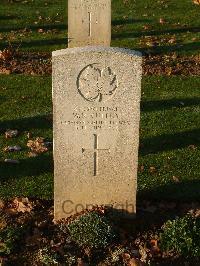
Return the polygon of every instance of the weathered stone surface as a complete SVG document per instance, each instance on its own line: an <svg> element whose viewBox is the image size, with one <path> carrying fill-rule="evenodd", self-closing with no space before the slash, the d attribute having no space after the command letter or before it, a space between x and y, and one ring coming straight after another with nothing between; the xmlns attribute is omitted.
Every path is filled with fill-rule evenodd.
<svg viewBox="0 0 200 266"><path fill-rule="evenodd" d="M74 48L53 52L53 95L54 117L54 154L55 176L55 220L67 217L92 205L112 205L116 209L122 209L134 215L136 208L137 168L138 154L141 86L141 68L142 58L140 53L126 49L99 47L86 47L82 48Z"/></svg>
<svg viewBox="0 0 200 266"><path fill-rule="evenodd" d="M111 0L68 0L68 47L72 48L74 47L78 47L90 45L99 45L110 46L111 38Z"/></svg>

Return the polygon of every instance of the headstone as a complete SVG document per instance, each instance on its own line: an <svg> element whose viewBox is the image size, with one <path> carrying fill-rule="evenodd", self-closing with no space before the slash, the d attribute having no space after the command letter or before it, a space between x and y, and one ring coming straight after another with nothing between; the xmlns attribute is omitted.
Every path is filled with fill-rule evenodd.
<svg viewBox="0 0 200 266"><path fill-rule="evenodd" d="M90 45L99 45L110 46L111 38L111 0L68 0L68 46L69 48L85 46Z"/></svg>
<svg viewBox="0 0 200 266"><path fill-rule="evenodd" d="M102 47L93 47L73 48L53 52L53 95L54 117L54 150L55 182L55 220L64 218L95 205L110 205L115 209L134 214L136 209L137 168L138 154L140 109L141 81L141 64L142 58L140 53L126 49Z"/></svg>

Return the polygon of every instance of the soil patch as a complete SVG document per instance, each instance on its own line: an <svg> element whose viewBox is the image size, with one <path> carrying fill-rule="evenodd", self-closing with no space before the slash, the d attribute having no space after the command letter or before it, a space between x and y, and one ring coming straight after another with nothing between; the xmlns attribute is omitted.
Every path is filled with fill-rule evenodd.
<svg viewBox="0 0 200 266"><path fill-rule="evenodd" d="M181 75L186 76L190 75L199 76L200 74L200 56L198 55L184 57L182 56L177 56L175 53L170 55L150 55L144 56L143 65L143 75ZM51 75L52 72L51 55L50 53L18 53L5 59L0 59L0 74L17 74L40 75Z"/></svg>
<svg viewBox="0 0 200 266"><path fill-rule="evenodd" d="M56 224L53 221L53 201L23 198L16 198L9 201L0 201L0 231L9 231L7 238L0 242L0 263L5 262L11 265L43 265L45 261L50 263L44 265L104 265L149 265L150 262L154 265L187 265L200 265L190 259L181 258L178 254L162 252L160 248L160 233L162 230L162 225L169 219L173 219L188 214L198 217L200 216L200 202L186 203L164 202L141 201L137 208L137 216L135 220L128 220L119 218L110 212L101 208L95 210L110 220L113 225L119 232L119 239L106 249L98 250L91 250L78 246L73 240L67 232L63 233L60 229L60 223ZM3 246L11 251L6 253L3 256L2 249ZM17 246L12 241L12 237L17 239ZM60 262L60 264L51 264L54 260ZM22 237L17 238L23 230ZM69 218L73 221L73 217Z"/></svg>

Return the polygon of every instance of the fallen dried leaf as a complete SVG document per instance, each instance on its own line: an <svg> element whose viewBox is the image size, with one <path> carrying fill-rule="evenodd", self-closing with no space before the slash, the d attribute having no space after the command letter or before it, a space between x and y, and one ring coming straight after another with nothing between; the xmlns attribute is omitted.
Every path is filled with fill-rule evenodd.
<svg viewBox="0 0 200 266"><path fill-rule="evenodd" d="M141 244L139 247L139 252L141 256L141 259L140 260L145 263L146 263L147 259L148 256L147 251Z"/></svg>
<svg viewBox="0 0 200 266"><path fill-rule="evenodd" d="M151 26L149 25L144 25L143 28L145 30L150 30L151 28Z"/></svg>
<svg viewBox="0 0 200 266"><path fill-rule="evenodd" d="M38 153L33 152L29 152L28 155L29 158L34 158L38 156Z"/></svg>
<svg viewBox="0 0 200 266"><path fill-rule="evenodd" d="M12 58L13 54L12 50L10 49L4 49L2 52L0 49L0 59L4 60L5 61L6 61Z"/></svg>
<svg viewBox="0 0 200 266"><path fill-rule="evenodd" d="M157 171L155 167L153 166L152 165L149 169L150 174L151 173L155 173Z"/></svg>
<svg viewBox="0 0 200 266"><path fill-rule="evenodd" d="M166 22L167 21L163 18L160 18L159 21L160 24L165 24Z"/></svg>
<svg viewBox="0 0 200 266"><path fill-rule="evenodd" d="M179 177L173 176L172 178L175 183L180 183Z"/></svg>
<svg viewBox="0 0 200 266"><path fill-rule="evenodd" d="M172 39L169 39L168 43L172 44L176 43L176 39L174 38L170 38Z"/></svg>
<svg viewBox="0 0 200 266"><path fill-rule="evenodd" d="M4 68L0 68L0 74L5 74L7 75L11 74L11 70L3 67Z"/></svg>
<svg viewBox="0 0 200 266"><path fill-rule="evenodd" d="M18 130L7 130L5 133L5 137L8 138L12 138L16 137L19 133Z"/></svg>
<svg viewBox="0 0 200 266"><path fill-rule="evenodd" d="M131 257L129 253L124 253L123 252L122 257L124 261L129 261Z"/></svg>
<svg viewBox="0 0 200 266"><path fill-rule="evenodd" d="M200 209L199 209L195 211L195 217L198 218L200 217Z"/></svg>
<svg viewBox="0 0 200 266"><path fill-rule="evenodd" d="M5 153L6 152L10 152L21 151L21 147L17 145L13 146L8 146L3 149Z"/></svg>
<svg viewBox="0 0 200 266"><path fill-rule="evenodd" d="M38 33L44 33L44 30L42 29L38 29Z"/></svg>
<svg viewBox="0 0 200 266"><path fill-rule="evenodd" d="M2 210L5 206L5 205L4 201L0 199L0 210Z"/></svg>
<svg viewBox="0 0 200 266"><path fill-rule="evenodd" d="M17 197L19 198L15 198L8 209L6 211L10 213L17 213L21 212L23 213L28 212L28 213L32 211L33 207L29 200L27 199L29 198L21 198Z"/></svg>
<svg viewBox="0 0 200 266"><path fill-rule="evenodd" d="M144 164L143 166L142 164L139 168L139 171L142 172L145 170Z"/></svg>
<svg viewBox="0 0 200 266"><path fill-rule="evenodd" d="M197 5L200 5L200 0L193 0L193 3Z"/></svg>
<svg viewBox="0 0 200 266"><path fill-rule="evenodd" d="M197 148L197 146L193 145L189 145L188 148L192 150L196 150Z"/></svg>
<svg viewBox="0 0 200 266"><path fill-rule="evenodd" d="M38 154L43 153L48 151L48 147L47 142L45 144L44 139L45 138L39 137L37 137L36 140L29 140L27 144L27 145L33 152Z"/></svg>
<svg viewBox="0 0 200 266"><path fill-rule="evenodd" d="M154 239L153 238L150 242L151 246L151 253L156 254L154 253L159 253L160 251L159 247L158 246L158 240Z"/></svg>

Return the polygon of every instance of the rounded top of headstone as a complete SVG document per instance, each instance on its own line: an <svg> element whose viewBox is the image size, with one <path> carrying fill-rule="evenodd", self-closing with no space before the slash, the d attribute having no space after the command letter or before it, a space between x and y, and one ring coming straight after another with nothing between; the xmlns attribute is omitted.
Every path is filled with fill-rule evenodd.
<svg viewBox="0 0 200 266"><path fill-rule="evenodd" d="M142 53L141 52L125 48L112 47L98 46L87 46L83 47L80 47L63 49L51 52L53 57L61 56L69 54L87 53L94 52L98 52L102 53L103 52L123 54L139 57L142 57Z"/></svg>

